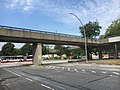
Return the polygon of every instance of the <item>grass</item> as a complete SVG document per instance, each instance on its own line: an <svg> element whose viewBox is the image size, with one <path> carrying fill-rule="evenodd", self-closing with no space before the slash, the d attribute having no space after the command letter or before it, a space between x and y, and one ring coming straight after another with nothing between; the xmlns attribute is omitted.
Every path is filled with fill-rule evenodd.
<svg viewBox="0 0 120 90"><path fill-rule="evenodd" d="M93 63L97 64L101 64L114 65L120 65L120 59L118 60L93 60L86 62L88 63L84 62L80 62L80 64L91 64Z"/></svg>

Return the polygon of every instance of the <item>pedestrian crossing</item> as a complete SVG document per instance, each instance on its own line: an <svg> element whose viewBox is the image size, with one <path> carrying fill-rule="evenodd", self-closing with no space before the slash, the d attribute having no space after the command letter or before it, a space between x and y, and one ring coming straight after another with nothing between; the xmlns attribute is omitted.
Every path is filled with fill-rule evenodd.
<svg viewBox="0 0 120 90"><path fill-rule="evenodd" d="M64 72L62 71L67 72L81 73L92 74L101 75L105 74L103 75L108 75L112 77L112 76L117 75L115 76L120 76L120 72L114 71L110 71L98 70L94 71L96 70L86 69L81 69L68 67L58 66L52 66L46 65L48 66L44 66L45 69L54 70L58 72Z"/></svg>

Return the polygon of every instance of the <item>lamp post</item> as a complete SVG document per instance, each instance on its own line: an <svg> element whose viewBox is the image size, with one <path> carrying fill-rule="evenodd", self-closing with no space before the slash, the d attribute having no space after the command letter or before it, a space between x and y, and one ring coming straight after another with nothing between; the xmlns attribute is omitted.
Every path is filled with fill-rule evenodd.
<svg viewBox="0 0 120 90"><path fill-rule="evenodd" d="M82 26L84 30L84 34L85 42L85 47L86 59L86 64L88 62L87 51L87 44L86 40L87 42L86 38L86 34L85 29L82 22L79 18L78 16L73 13L68 13L74 16L78 19Z"/></svg>

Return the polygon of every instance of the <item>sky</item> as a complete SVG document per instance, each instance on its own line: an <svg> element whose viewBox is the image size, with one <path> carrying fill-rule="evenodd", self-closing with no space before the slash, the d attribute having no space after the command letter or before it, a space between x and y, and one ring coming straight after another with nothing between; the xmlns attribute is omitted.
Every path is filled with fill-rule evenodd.
<svg viewBox="0 0 120 90"><path fill-rule="evenodd" d="M25 28L29 29L33 29L43 31L53 32L75 35L80 35L79 30L80 22L72 15L68 13L73 13L79 17L83 24L85 24L89 22L90 21L98 21L100 26L102 26L101 33L99 34L104 34L106 30L106 29L112 22L113 21L119 18L120 18L120 0L0 0L0 25L11 26ZM18 48L22 46L23 44L14 43L16 44L14 45ZM0 41L0 49L4 43L1 43Z"/></svg>

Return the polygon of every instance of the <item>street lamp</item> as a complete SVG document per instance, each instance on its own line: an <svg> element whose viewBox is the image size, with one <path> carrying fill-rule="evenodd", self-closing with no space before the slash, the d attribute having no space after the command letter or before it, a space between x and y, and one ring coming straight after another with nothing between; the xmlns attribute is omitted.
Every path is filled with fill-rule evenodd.
<svg viewBox="0 0 120 90"><path fill-rule="evenodd" d="M87 44L86 40L87 42L86 38L86 34L85 29L82 22L79 18L78 16L73 13L68 13L74 16L78 19L82 26L84 30L84 34L85 42L85 47L86 59L86 64L88 62L87 51Z"/></svg>

